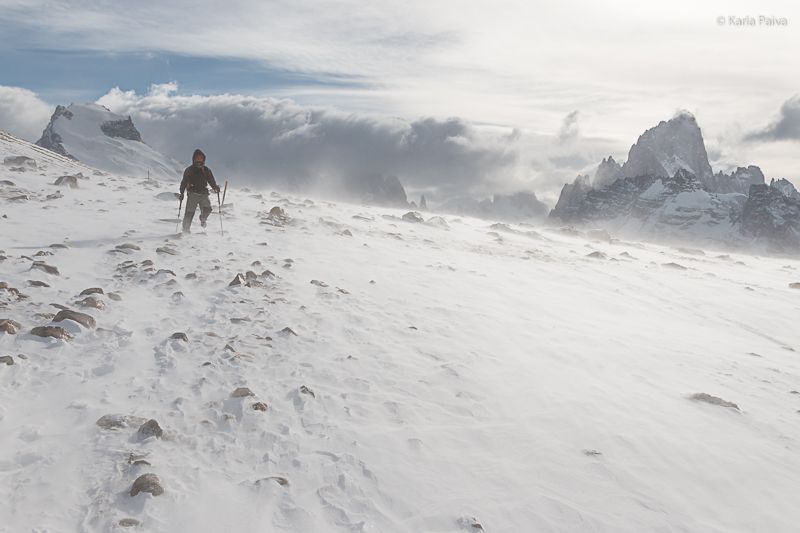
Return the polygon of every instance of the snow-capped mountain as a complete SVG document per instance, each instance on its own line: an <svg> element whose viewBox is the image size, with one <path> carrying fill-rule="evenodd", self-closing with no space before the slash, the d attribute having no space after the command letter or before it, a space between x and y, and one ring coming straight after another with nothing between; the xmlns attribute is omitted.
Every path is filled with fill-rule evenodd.
<svg viewBox="0 0 800 533"><path fill-rule="evenodd" d="M662 121L656 126L645 131L631 148L621 171L624 177L652 176L657 177L672 177L679 170L685 170L695 175L704 186L713 174L708 158L701 131L694 116L687 112L681 112L668 121Z"/></svg>
<svg viewBox="0 0 800 533"><path fill-rule="evenodd" d="M748 195L750 190L751 185L765 185L765 178L763 173L759 167L754 165L750 165L747 167L739 167L730 174L725 174L720 171L707 180L704 187L711 192L724 193L736 193Z"/></svg>
<svg viewBox="0 0 800 533"><path fill-rule="evenodd" d="M795 228L800 227L800 215L792 206L797 192L789 181L780 180L765 186L765 177L758 166L740 167L729 174L711 172L701 132L693 116L683 113L646 131L632 147L627 160L621 167L610 157L601 161L591 185L587 176L578 176L572 184L565 184L557 204L549 215L553 219L572 224L598 225L612 232L654 240L693 242L703 244L715 243L735 247L749 247L772 252L794 254L800 253L800 243L795 237ZM748 198L756 190L757 198Z"/></svg>
<svg viewBox="0 0 800 533"><path fill-rule="evenodd" d="M58 105L41 137L36 144L60 154L85 163L98 169L141 178L147 177L148 173L154 177L180 179L183 168L178 162L160 153L145 143L130 117L122 117L97 104L73 104L66 107Z"/></svg>
<svg viewBox="0 0 800 533"><path fill-rule="evenodd" d="M770 187L775 188L780 191L786 196L791 198L800 200L800 193L795 187L792 183L785 179L780 179L776 180L773 178L770 183Z"/></svg>
<svg viewBox="0 0 800 533"><path fill-rule="evenodd" d="M231 188L223 220L215 211L206 232L176 236L172 184L106 173L4 134L0 136L0 487L0 532L117 532L188 533L229 531L439 533L555 532L636 533L648 532L793 533L797 531L800 424L797 309L800 265L796 260L676 249L639 242L623 242L576 230L496 224L469 217L404 217L405 211ZM646 177L618 181L613 187L639 187L637 206L652 198L693 198L707 193L683 170L670 179ZM779 191L755 189L752 199ZM771 210L770 199L752 211Z"/></svg>

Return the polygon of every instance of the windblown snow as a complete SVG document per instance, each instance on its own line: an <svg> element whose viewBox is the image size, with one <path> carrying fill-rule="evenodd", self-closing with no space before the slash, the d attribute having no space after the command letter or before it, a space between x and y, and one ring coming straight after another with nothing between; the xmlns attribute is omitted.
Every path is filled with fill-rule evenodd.
<svg viewBox="0 0 800 533"><path fill-rule="evenodd" d="M105 174L5 135L0 140L0 272L0 414L0 532L124 531L180 532L626 532L797 532L800 488L800 263L794 260L671 248L614 239L603 232L498 224L465 217L404 216L404 211L323 201L230 187L223 219L215 212L206 231L176 237L177 184Z"/></svg>

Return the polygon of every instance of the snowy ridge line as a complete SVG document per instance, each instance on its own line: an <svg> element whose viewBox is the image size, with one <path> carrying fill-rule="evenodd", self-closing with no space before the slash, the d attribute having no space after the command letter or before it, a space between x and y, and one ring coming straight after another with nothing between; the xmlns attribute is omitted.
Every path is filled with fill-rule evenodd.
<svg viewBox="0 0 800 533"><path fill-rule="evenodd" d="M44 160L49 163L58 164L75 168L89 172L94 172L96 169L78 161L73 160L32 143L14 136L4 131L0 130L0 142L5 145L4 149L8 152L8 155L26 155L35 159ZM21 149L26 153L15 153Z"/></svg>
<svg viewBox="0 0 800 533"><path fill-rule="evenodd" d="M236 189L228 191L224 237L218 234L213 214L205 233L195 220L192 235L175 236L175 184L95 173L74 188L54 184L72 166L49 158L34 170L0 168L0 188L30 192L25 198L0 200L0 382L0 532L43 531L196 533L200 531L367 532L583 531L625 533L660 530L710 533L794 532L800 516L796 503L800 440L800 335L795 325L800 283L800 261L619 240L609 232L507 224ZM17 146L0 141L0 156L16 155Z"/></svg>

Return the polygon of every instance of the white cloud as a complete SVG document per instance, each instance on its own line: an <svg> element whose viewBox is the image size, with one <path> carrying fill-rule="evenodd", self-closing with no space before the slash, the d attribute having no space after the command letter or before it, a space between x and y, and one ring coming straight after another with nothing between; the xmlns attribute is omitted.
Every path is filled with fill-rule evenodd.
<svg viewBox="0 0 800 533"><path fill-rule="evenodd" d="M4 86L0 85L0 129L31 142L38 140L47 124L53 109L30 90L21 88Z"/></svg>

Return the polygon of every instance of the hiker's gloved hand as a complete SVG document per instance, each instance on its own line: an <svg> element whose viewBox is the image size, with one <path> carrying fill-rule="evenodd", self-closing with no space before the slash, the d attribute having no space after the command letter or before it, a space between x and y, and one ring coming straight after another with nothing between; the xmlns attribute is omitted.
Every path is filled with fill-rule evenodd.
<svg viewBox="0 0 800 533"><path fill-rule="evenodd" d="M220 188L219 186L215 186L211 188L215 191L214 192L218 193L220 192Z"/></svg>
<svg viewBox="0 0 800 533"><path fill-rule="evenodd" d="M179 195L179 199L182 200L184 199L184 193L180 193Z"/></svg>

